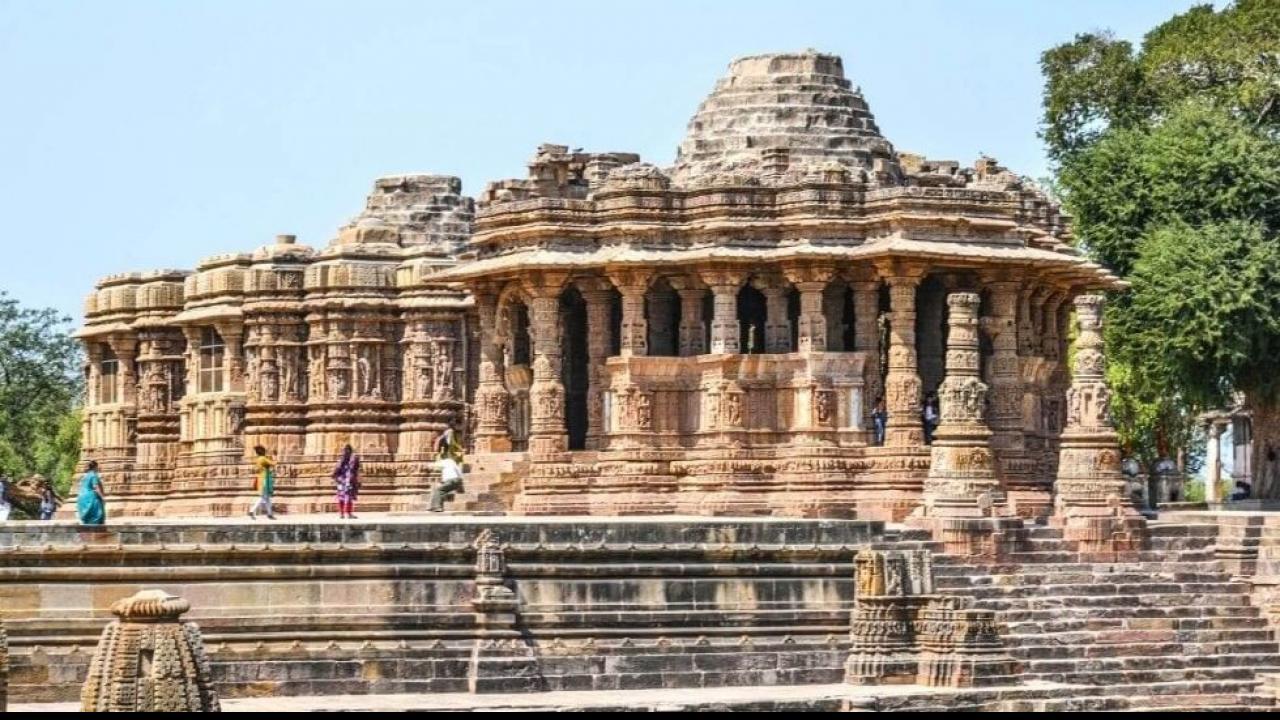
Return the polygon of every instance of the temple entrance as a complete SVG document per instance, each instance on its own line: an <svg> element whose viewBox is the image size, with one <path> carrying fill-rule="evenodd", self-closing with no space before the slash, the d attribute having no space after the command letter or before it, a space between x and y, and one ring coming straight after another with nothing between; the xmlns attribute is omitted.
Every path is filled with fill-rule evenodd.
<svg viewBox="0 0 1280 720"><path fill-rule="evenodd" d="M587 314L585 300L576 288L569 288L560 297L560 314L563 331L561 339L562 364L561 377L565 390L565 421L569 450L585 450L588 425L588 398L589 376Z"/></svg>

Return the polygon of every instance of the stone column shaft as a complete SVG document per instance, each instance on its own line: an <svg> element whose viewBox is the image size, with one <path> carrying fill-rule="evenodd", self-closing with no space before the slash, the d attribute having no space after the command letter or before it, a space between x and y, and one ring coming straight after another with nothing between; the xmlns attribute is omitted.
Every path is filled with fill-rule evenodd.
<svg viewBox="0 0 1280 720"><path fill-rule="evenodd" d="M645 354L666 355L674 354L677 349L674 334L677 328L670 325L676 296L672 290L658 287L648 293L648 316L654 321L645 323L649 339Z"/></svg>
<svg viewBox="0 0 1280 720"><path fill-rule="evenodd" d="M648 326L645 314L645 296L649 282L649 274L636 272L611 275L610 279L621 294L620 355L624 357L635 356L643 356L649 354L648 336Z"/></svg>
<svg viewBox="0 0 1280 720"><path fill-rule="evenodd" d="M890 312L888 364L885 386L888 417L885 445L895 447L919 447L925 444L920 416L922 383L918 371L916 343L916 292L920 280L919 276L896 275L887 278L890 295Z"/></svg>
<svg viewBox="0 0 1280 720"><path fill-rule="evenodd" d="M598 449L602 444L602 437L608 429L604 427L603 396L608 386L608 372L605 364L612 344L611 313L611 292L606 288L593 288L583 291L587 312L588 349L588 425L586 437L586 449Z"/></svg>
<svg viewBox="0 0 1280 720"><path fill-rule="evenodd" d="M1078 329L1071 385L1067 392L1067 425L1062 435L1057 473L1054 522L1063 527L1064 540L1075 542L1083 552L1115 552L1134 549L1140 546L1146 523L1133 506L1121 468L1121 453L1110 416L1110 392L1105 381L1105 360L1102 326L1103 296L1083 295L1074 299Z"/></svg>
<svg viewBox="0 0 1280 720"><path fill-rule="evenodd" d="M708 273L702 279L710 288L713 295L713 316L711 326L711 335L710 352L714 354L741 354L741 333L737 310L739 292L743 279L743 273L724 271Z"/></svg>
<svg viewBox="0 0 1280 720"><path fill-rule="evenodd" d="M502 375L503 361L502 348L496 339L497 327L497 297L491 292L475 292L480 334L480 356L476 397L478 412L475 446L478 452L504 452L510 450L509 426L510 399Z"/></svg>
<svg viewBox="0 0 1280 720"><path fill-rule="evenodd" d="M137 355L137 338L112 336L109 341L111 348L117 359L117 381L118 389L116 401L123 404L134 404L136 400L137 380L134 363Z"/></svg>
<svg viewBox="0 0 1280 720"><path fill-rule="evenodd" d="M703 299L706 293L706 289L701 287L681 288L679 293L681 304L681 319L679 329L680 356L694 356L706 353L706 329L703 317Z"/></svg>
<svg viewBox="0 0 1280 720"><path fill-rule="evenodd" d="M824 314L824 291L827 283L822 280L806 280L795 283L800 295L800 309L798 321L798 349L802 352L825 352L828 345L827 320Z"/></svg>
<svg viewBox="0 0 1280 720"><path fill-rule="evenodd" d="M875 409L876 403L883 394L882 379L880 364L880 345L879 312L880 284L878 280L860 280L852 283L854 306L854 350L863 353L865 357L863 377L864 385L862 428L872 428L871 416Z"/></svg>
<svg viewBox="0 0 1280 720"><path fill-rule="evenodd" d="M1020 452L1025 448L1022 424L1022 387L1018 348L1017 320L1020 283L1009 281L996 281L988 284L991 294L991 314L986 320L986 329L992 340L992 352L990 360L991 405L990 424L994 434L992 444L998 454L1007 455Z"/></svg>
<svg viewBox="0 0 1280 720"><path fill-rule="evenodd" d="M1205 501L1211 505L1221 503L1222 499L1219 492L1222 476L1223 464L1221 458L1221 437L1223 428L1221 424L1215 420L1211 420L1208 424L1207 431L1208 439L1206 463L1208 474L1205 485Z"/></svg>
<svg viewBox="0 0 1280 720"><path fill-rule="evenodd" d="M991 497L999 488L989 445L991 434L984 417L988 387L980 378L978 321L979 295L971 292L954 292L946 298L949 308L946 359L946 376L939 389L940 421L932 448L932 459L925 491L926 510L931 514L955 517L981 517L983 508L993 506ZM989 496L985 502L981 499L984 494Z"/></svg>
<svg viewBox="0 0 1280 720"><path fill-rule="evenodd" d="M567 435L565 425L565 391L561 377L562 364L561 327L559 307L559 287L537 287L529 304L533 357L532 367L530 451L534 454L550 454L564 452L567 446Z"/></svg>
<svg viewBox="0 0 1280 720"><path fill-rule="evenodd" d="M765 349L767 353L787 353L791 351L791 326L787 316L787 288L774 286L763 289L766 299Z"/></svg>

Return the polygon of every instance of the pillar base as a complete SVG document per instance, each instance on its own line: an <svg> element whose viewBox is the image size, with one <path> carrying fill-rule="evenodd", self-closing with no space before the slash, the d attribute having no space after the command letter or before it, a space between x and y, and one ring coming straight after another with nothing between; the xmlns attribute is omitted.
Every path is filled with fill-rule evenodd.
<svg viewBox="0 0 1280 720"><path fill-rule="evenodd" d="M1117 502L1107 506L1061 506L1055 515L1050 518L1050 524L1061 529L1064 541L1072 544L1079 552L1087 554L1109 554L1135 552L1142 549L1147 537L1146 519L1130 506Z"/></svg>

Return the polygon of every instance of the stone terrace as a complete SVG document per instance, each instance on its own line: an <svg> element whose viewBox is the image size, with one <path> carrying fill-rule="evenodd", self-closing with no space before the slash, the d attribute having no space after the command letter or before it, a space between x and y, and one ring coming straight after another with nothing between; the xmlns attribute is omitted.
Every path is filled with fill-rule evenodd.
<svg viewBox="0 0 1280 720"><path fill-rule="evenodd" d="M1130 709L1262 709L1274 704L1264 674L1280 671L1280 651L1247 583L1232 579L1215 553L1218 531L1213 523L1156 523L1148 549L1102 562L1086 561L1052 529L1033 528L1021 551L991 563L944 555L934 556L938 590L975 598L979 608L994 609L1024 684L964 691L907 686L858 688L841 685L853 596L852 555L860 547L930 547L926 532L897 530L868 521L753 519L444 517L370 518L342 526L328 518L299 518L275 523L147 521L90 532L73 525L13 523L0 530L9 561L0 570L0 607L12 641L11 699L29 709L52 710L74 697L111 601L155 585L191 599L228 709L616 709L952 709L999 710ZM506 542L507 582L519 605L510 618L473 607L473 540L487 528Z"/></svg>

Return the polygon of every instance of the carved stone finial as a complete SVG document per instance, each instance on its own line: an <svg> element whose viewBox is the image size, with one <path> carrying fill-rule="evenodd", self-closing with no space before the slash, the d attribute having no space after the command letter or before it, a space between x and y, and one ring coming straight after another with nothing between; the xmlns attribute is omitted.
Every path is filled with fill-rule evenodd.
<svg viewBox="0 0 1280 720"><path fill-rule="evenodd" d="M193 623L181 623L180 616L191 608L187 601L160 590L147 590L116 602L111 609L118 618L106 627L91 662L81 696L83 712L220 712L220 704L212 684L210 668L198 627Z"/></svg>

